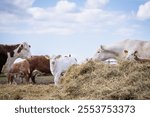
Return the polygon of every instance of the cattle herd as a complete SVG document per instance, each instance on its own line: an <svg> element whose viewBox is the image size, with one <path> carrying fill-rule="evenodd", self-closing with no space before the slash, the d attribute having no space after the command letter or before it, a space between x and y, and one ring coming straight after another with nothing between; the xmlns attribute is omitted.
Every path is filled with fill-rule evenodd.
<svg viewBox="0 0 150 117"><path fill-rule="evenodd" d="M16 79L20 79L22 83L24 78L28 84L31 77L32 83L36 83L35 81L35 77L40 73L44 73L55 76L54 77L54 84L57 85L60 83L60 78L67 69L71 66L75 64L77 64L77 59L71 56L72 55L64 56L60 55L54 56L43 55L39 56L31 56L30 48L32 47L27 43L25 41L24 43L12 45L6 45L0 44L0 73L3 73L7 75L8 81L9 84L16 83ZM112 45L107 46L101 45L98 49L95 54L92 58L87 60L92 60L105 61L109 59L124 60L136 61L143 62L150 62L150 41L132 40L127 39L122 41L121 41ZM14 63L17 58L18 58L26 59L20 62Z"/></svg>

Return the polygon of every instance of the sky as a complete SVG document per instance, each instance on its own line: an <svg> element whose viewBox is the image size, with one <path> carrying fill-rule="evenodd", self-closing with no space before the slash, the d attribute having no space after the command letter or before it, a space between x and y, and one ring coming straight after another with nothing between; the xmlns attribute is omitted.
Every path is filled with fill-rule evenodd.
<svg viewBox="0 0 150 117"><path fill-rule="evenodd" d="M80 61L93 56L97 49L101 44L106 45L122 40L127 39L136 39L150 41L150 0L0 0L0 44L15 44L23 42L28 42L31 46L31 51L32 55L56 55L60 54L62 55L66 55L70 54L75 57Z"/></svg>

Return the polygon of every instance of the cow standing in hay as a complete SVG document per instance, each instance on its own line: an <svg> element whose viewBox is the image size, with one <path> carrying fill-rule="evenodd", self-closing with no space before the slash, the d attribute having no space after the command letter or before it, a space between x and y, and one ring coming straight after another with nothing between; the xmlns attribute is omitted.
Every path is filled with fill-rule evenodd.
<svg viewBox="0 0 150 117"><path fill-rule="evenodd" d="M6 73L6 75L9 71L12 65L17 58L21 58L23 59L31 57L30 47L31 46L27 44L29 43L24 42L23 43L14 45L4 45L0 44L0 73Z"/></svg>
<svg viewBox="0 0 150 117"><path fill-rule="evenodd" d="M77 64L77 62L76 58L72 57L70 56L72 55L66 56L64 56L64 57L60 55L56 56L53 56L51 59L50 64L50 68L51 72L54 77L54 81L55 85L58 85L60 82L60 78L63 73L66 72L67 69L71 66L75 64Z"/></svg>

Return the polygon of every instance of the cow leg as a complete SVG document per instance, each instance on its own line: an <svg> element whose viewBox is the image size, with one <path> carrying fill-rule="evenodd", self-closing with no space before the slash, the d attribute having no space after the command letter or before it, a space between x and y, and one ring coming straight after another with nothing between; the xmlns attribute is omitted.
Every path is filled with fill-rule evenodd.
<svg viewBox="0 0 150 117"><path fill-rule="evenodd" d="M11 78L11 84L12 84L14 80L14 84L17 85L16 78L17 80L17 75L13 75L13 78Z"/></svg>
<svg viewBox="0 0 150 117"><path fill-rule="evenodd" d="M21 78L21 83L23 83L23 78Z"/></svg>
<svg viewBox="0 0 150 117"><path fill-rule="evenodd" d="M0 73L1 75L3 65L0 65Z"/></svg>
<svg viewBox="0 0 150 117"><path fill-rule="evenodd" d="M10 74L8 74L8 84L12 84L14 79L14 75Z"/></svg>
<svg viewBox="0 0 150 117"><path fill-rule="evenodd" d="M23 85L23 77L20 77L21 82Z"/></svg>
<svg viewBox="0 0 150 117"><path fill-rule="evenodd" d="M37 83L35 81L35 76L32 76L32 79L33 83Z"/></svg>
<svg viewBox="0 0 150 117"><path fill-rule="evenodd" d="M11 84L11 81L10 83L11 79L11 75L9 73L7 76L8 84Z"/></svg>
<svg viewBox="0 0 150 117"><path fill-rule="evenodd" d="M37 75L31 75L31 79L33 84L36 84L35 77Z"/></svg>
<svg viewBox="0 0 150 117"><path fill-rule="evenodd" d="M54 82L56 86L57 85L60 83L60 78L61 74L57 74L54 78Z"/></svg>
<svg viewBox="0 0 150 117"><path fill-rule="evenodd" d="M20 79L19 77L20 81L20 83L24 84L23 83L23 78L25 78L25 73L24 73L21 71L19 75L20 75Z"/></svg>
<svg viewBox="0 0 150 117"><path fill-rule="evenodd" d="M30 79L29 75L26 75L25 77L27 85L28 83L29 85L29 79Z"/></svg>

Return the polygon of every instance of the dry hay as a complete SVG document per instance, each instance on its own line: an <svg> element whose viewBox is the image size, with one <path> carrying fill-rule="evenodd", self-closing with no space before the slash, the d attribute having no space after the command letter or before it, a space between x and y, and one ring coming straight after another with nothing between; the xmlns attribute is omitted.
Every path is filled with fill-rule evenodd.
<svg viewBox="0 0 150 117"><path fill-rule="evenodd" d="M68 99L118 99L116 100L123 99L150 99L150 63L145 63L143 64L135 62L119 62L119 65L112 65L104 64L100 62L96 62L90 61L88 63L80 65L77 65L70 68L63 78L62 83L61 96L64 96L61 98Z"/></svg>
<svg viewBox="0 0 150 117"><path fill-rule="evenodd" d="M57 99L57 96L54 95L54 92L57 92L57 88L53 88L56 86L52 85L33 85L29 84L31 85L10 85L12 86L8 85L10 86L7 85L7 89L5 85L1 85L0 98L1 100L5 99L6 100L31 100L29 99L33 100L37 100L37 99L41 100L44 99L42 100L47 99Z"/></svg>
<svg viewBox="0 0 150 117"><path fill-rule="evenodd" d="M0 87L0 99L113 99L117 100L128 99L150 99L150 63L146 63L128 62L121 62L117 65L104 64L100 62L90 61L89 62L79 65L75 65L70 68L69 69L64 75L62 78L62 84L58 87L57 87L52 84L46 84L30 85L32 84L27 85L23 84L24 85L15 85L1 84Z"/></svg>

